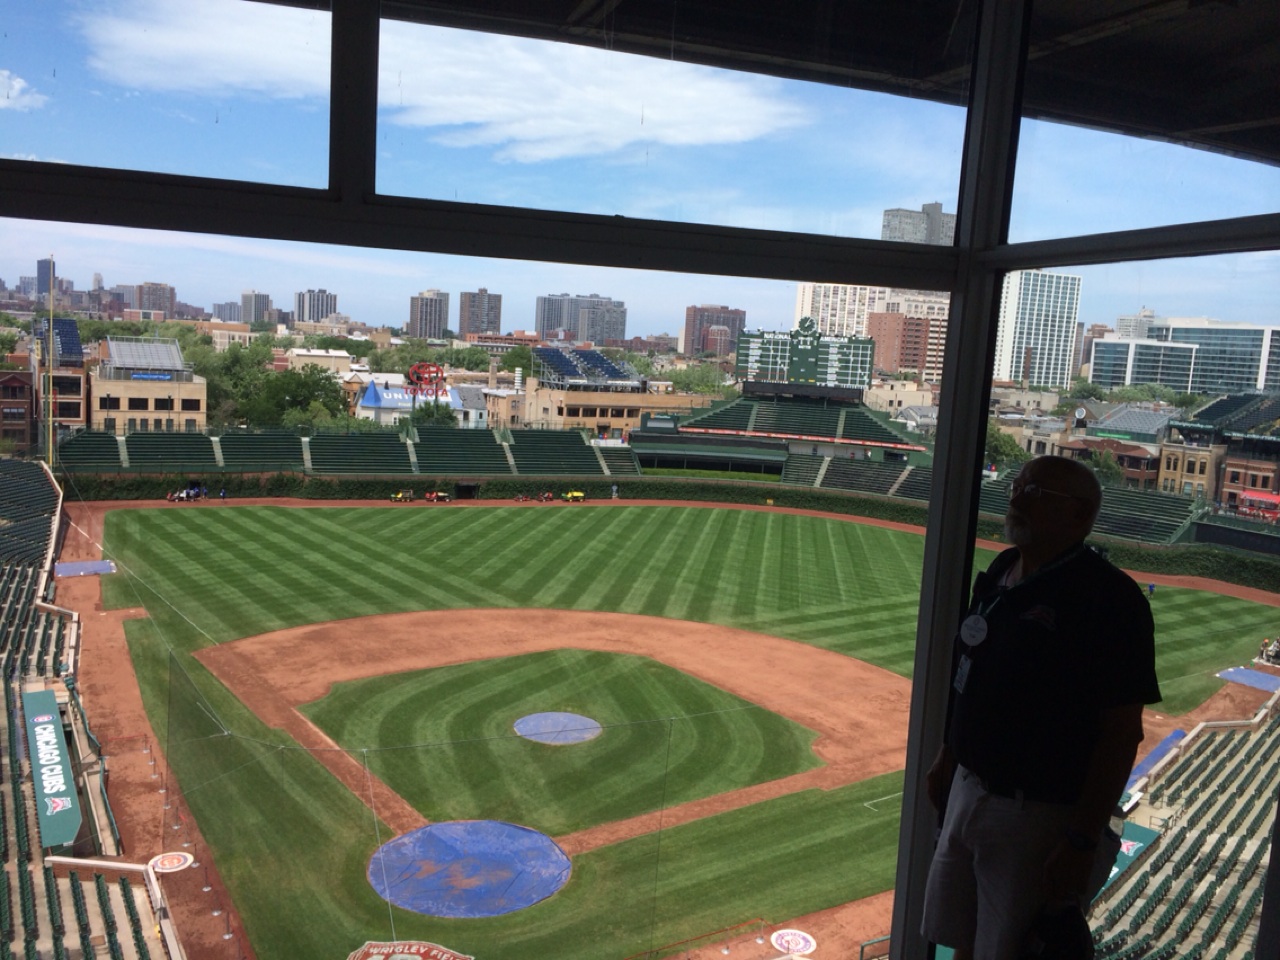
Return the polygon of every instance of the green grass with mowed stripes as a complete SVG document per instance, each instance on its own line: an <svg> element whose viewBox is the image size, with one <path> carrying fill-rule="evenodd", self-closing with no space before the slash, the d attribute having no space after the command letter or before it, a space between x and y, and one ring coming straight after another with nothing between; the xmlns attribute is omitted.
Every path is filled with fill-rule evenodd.
<svg viewBox="0 0 1280 960"><path fill-rule="evenodd" d="M149 715L232 890L259 958L338 955L374 938L427 939L491 960L623 956L760 915L775 922L892 887L898 801L865 804L900 790L899 774L829 792L807 791L576 856L571 883L552 899L502 919L445 922L390 908L369 888L363 869L388 829L311 757L277 731L267 729L189 656L199 647L296 625L399 611L480 607L602 610L723 624L815 644L908 675L912 664L923 538L835 519L728 509L551 505L546 507L204 508L116 511L107 516L106 547L123 571L103 584L109 606L147 606L151 619L126 624ZM365 681L308 709L428 816L502 815L558 833L810 766L807 731L649 660L577 653L543 655ZM1189 709L1217 687L1212 672L1243 661L1274 622L1274 609L1194 591L1160 588L1155 598L1159 664L1169 713ZM593 746L540 749L496 732L511 721L494 707L432 709L445 685L472 683L481 702L528 712L580 701L616 725ZM635 752L608 750L624 730Z"/></svg>

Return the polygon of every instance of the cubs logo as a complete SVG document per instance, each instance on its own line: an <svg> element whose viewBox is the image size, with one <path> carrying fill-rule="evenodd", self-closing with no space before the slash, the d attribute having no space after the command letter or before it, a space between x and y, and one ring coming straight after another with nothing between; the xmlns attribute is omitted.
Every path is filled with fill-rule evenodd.
<svg viewBox="0 0 1280 960"><path fill-rule="evenodd" d="M51 722L54 718L52 715L46 714L31 717L29 722L37 724Z"/></svg>
<svg viewBox="0 0 1280 960"><path fill-rule="evenodd" d="M72 809L72 804L71 799L66 797L46 797L47 809L47 815L51 815L62 811Z"/></svg>

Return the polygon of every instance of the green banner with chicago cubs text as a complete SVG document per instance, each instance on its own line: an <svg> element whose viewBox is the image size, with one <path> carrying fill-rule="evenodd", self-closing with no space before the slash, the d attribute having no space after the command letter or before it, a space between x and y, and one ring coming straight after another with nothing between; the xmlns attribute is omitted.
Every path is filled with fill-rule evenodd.
<svg viewBox="0 0 1280 960"><path fill-rule="evenodd" d="M49 848L72 844L78 834L82 818L56 697L52 691L36 691L22 694L25 726L38 814L38 823L42 847Z"/></svg>

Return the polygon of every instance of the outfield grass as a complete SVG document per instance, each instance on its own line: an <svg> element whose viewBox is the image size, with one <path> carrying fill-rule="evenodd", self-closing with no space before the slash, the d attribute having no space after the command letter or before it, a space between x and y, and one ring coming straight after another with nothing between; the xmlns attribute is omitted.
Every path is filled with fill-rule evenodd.
<svg viewBox="0 0 1280 960"><path fill-rule="evenodd" d="M362 875L369 856L390 835L369 811L305 752L261 724L188 654L200 647L290 626L387 612L482 607L602 610L723 624L815 644L909 675L912 665L923 538L850 522L776 513L682 507L557 508L239 508L115 511L106 518L106 552L124 571L103 581L107 606L147 606L152 619L125 624L149 716L223 870L261 960L339 954L371 939L398 937L433 939L484 957L563 958L618 956L761 915L775 921L892 887L896 803L863 817L860 798L894 793L886 784L799 794L577 857L571 883L553 899L514 916L486 921L437 921L387 908ZM1274 609L1193 591L1161 588L1153 599L1167 712L1187 710L1218 686L1212 671L1243 662L1274 622ZM407 743L403 715L352 734L352 742L398 745ZM533 818L563 816L555 790L520 799ZM453 801L431 795L430 769L417 786L428 804ZM745 725L728 734L754 738ZM773 757L755 765L762 777Z"/></svg>
<svg viewBox="0 0 1280 960"><path fill-rule="evenodd" d="M337 684L327 698L304 707L304 712L340 745L357 755L368 746L368 767L430 820L498 818L557 835L797 773L821 765L810 746L817 735L802 726L648 658L578 650L560 650ZM597 739L570 746L540 744L514 734L512 723L526 714L548 710L574 712L594 719L605 728Z"/></svg>

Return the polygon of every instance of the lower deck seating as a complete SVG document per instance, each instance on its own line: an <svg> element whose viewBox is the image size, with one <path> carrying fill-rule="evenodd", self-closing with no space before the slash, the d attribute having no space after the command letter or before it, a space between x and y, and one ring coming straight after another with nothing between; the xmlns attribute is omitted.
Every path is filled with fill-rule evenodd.
<svg viewBox="0 0 1280 960"><path fill-rule="evenodd" d="M314 472L321 474L409 474L414 472L406 443L398 433L381 434L319 434L309 439L310 459Z"/></svg>
<svg viewBox="0 0 1280 960"><path fill-rule="evenodd" d="M820 473L824 462L826 458L820 455L804 454L793 454L788 456L784 464L781 478L782 482L810 486L814 486Z"/></svg>
<svg viewBox="0 0 1280 960"><path fill-rule="evenodd" d="M902 474L905 468L903 464L847 458L833 458L820 485L824 488L850 490L883 495L887 495Z"/></svg>
<svg viewBox="0 0 1280 960"><path fill-rule="evenodd" d="M612 476L638 476L641 472L638 460L632 448L628 446L624 447L607 447L603 446L598 448Z"/></svg>
<svg viewBox="0 0 1280 960"><path fill-rule="evenodd" d="M511 474L511 468L502 446L498 443L494 433L488 430L457 429L424 427L418 429L418 437L414 445L419 473L431 475L469 476Z"/></svg>

